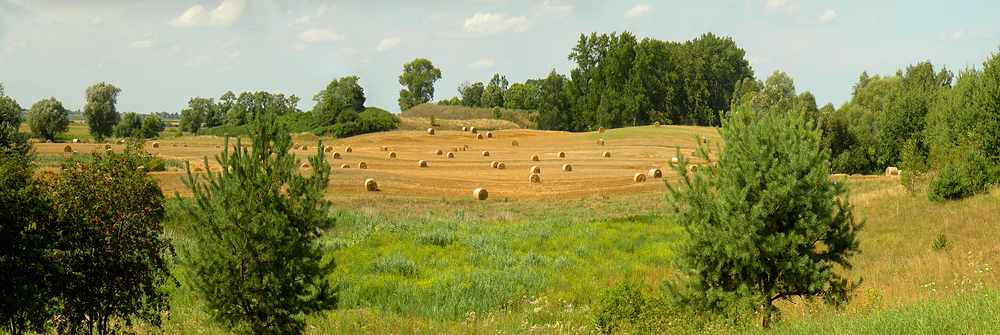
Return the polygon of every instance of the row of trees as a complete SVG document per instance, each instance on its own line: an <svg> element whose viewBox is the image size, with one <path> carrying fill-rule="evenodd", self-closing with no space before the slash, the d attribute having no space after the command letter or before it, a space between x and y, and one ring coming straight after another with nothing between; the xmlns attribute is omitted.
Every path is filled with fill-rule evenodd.
<svg viewBox="0 0 1000 335"><path fill-rule="evenodd" d="M458 105L476 108L489 108L502 107L508 109L533 110L538 108L538 101L542 80L536 79L530 79L523 83L508 84L506 77L496 73L486 86L481 82L471 83L467 81L458 87L459 95L454 97L450 100L443 100L438 102L439 105Z"/></svg>

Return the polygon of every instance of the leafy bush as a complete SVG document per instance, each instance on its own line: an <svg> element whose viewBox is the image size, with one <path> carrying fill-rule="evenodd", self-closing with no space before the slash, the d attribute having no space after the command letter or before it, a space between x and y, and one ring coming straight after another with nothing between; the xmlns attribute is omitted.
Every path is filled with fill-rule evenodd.
<svg viewBox="0 0 1000 335"><path fill-rule="evenodd" d="M247 129L245 125L237 126L226 124L210 128L202 128L198 130L197 134L199 135L218 136L222 137L229 136L243 136L248 134Z"/></svg>
<svg viewBox="0 0 1000 335"><path fill-rule="evenodd" d="M315 119L310 113L302 112L292 112L279 117L287 126L290 133L298 133L307 132L317 127L318 124Z"/></svg>
<svg viewBox="0 0 1000 335"><path fill-rule="evenodd" d="M358 114L357 121L337 124L313 129L312 133L319 136L330 134L336 137L341 138L367 133L385 131L395 129L399 123L399 118L385 110L373 107L369 107L363 112Z"/></svg>
<svg viewBox="0 0 1000 335"><path fill-rule="evenodd" d="M939 171L936 179L931 182L928 191L927 196L929 200L937 202L943 202L947 200L960 199L972 194L968 175L964 164L953 162L949 162L943 169Z"/></svg>
<svg viewBox="0 0 1000 335"><path fill-rule="evenodd" d="M612 287L607 289L600 293L595 303L596 307L595 320L598 329L605 334L611 334L623 326L630 325L640 325L650 309L651 298L649 297L651 288L644 283L631 281L623 281Z"/></svg>

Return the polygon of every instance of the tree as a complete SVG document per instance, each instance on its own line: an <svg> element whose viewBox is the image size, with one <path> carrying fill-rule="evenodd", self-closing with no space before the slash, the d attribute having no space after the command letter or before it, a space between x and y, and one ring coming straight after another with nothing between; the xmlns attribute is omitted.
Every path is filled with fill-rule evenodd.
<svg viewBox="0 0 1000 335"><path fill-rule="evenodd" d="M211 127L219 125L218 118L219 111L220 106L216 104L212 98L207 98L196 97L189 99L188 108L181 111L180 130L195 133L200 129L202 121L206 123L206 127Z"/></svg>
<svg viewBox="0 0 1000 335"><path fill-rule="evenodd" d="M539 90L539 86L536 86L528 84L514 83L508 89L504 98L504 108L511 109L532 110L538 108Z"/></svg>
<svg viewBox="0 0 1000 335"><path fill-rule="evenodd" d="M485 89L483 82L477 82L474 84L470 84L467 80L457 89L461 97L461 105L468 107L481 107L482 105L481 100Z"/></svg>
<svg viewBox="0 0 1000 335"><path fill-rule="evenodd" d="M481 100L482 107L502 107L504 104L504 100L508 87L508 82L505 77L495 73L489 84L485 88Z"/></svg>
<svg viewBox="0 0 1000 335"><path fill-rule="evenodd" d="M37 133L47 140L54 140L56 134L67 132L69 123L68 112L63 106L61 102L52 97L48 99L43 99L33 104L27 116L29 127L33 133Z"/></svg>
<svg viewBox="0 0 1000 335"><path fill-rule="evenodd" d="M120 118L118 122L114 127L113 135L117 138L127 138L132 136L135 131L140 133L143 125L143 120L142 116L135 112L125 112Z"/></svg>
<svg viewBox="0 0 1000 335"><path fill-rule="evenodd" d="M319 230L328 228L333 224L327 213L329 206L323 195L329 181L330 166L324 159L322 141L316 147L316 154L308 158L311 169L305 173L300 173L295 155L289 152L291 139L286 128L272 112L250 123L251 151L242 147L239 139L231 152L226 138L226 149L215 158L222 167L219 173L207 172L207 183L198 182L199 175L192 175L189 164L185 185L194 192L194 201L182 203L192 221L194 241L192 247L184 252L184 261L191 272L190 285L204 300L206 310L214 320L239 333L266 334L301 333L305 328L304 314L335 308L337 300L336 290L324 278L333 271L333 261L324 261L322 251L317 242Z"/></svg>
<svg viewBox="0 0 1000 335"><path fill-rule="evenodd" d="M860 249L856 235L864 223L855 223L846 183L829 180L829 150L820 147L821 133L815 123L807 122L804 111L794 110L788 113L758 113L747 103L735 109L723 121L720 133L725 143L715 164L700 164L696 174L687 170L688 158L678 152L681 162L673 167L682 178L676 185L667 182L669 207L690 236L680 250L679 267L688 278L681 287L672 287L682 304L715 310L742 313L745 307L763 315L761 327L768 328L777 309L773 303L781 299L822 297L826 303L839 304L856 285L835 272L837 268L851 268L850 257ZM709 161L707 148L702 146L696 150L700 160Z"/></svg>
<svg viewBox="0 0 1000 335"><path fill-rule="evenodd" d="M539 93L539 105L538 110L539 114L536 126L538 129L549 130L570 130L574 120L568 106L567 95L564 89L566 80L565 76L559 74L553 69L542 84Z"/></svg>
<svg viewBox="0 0 1000 335"><path fill-rule="evenodd" d="M161 132L165 129L165 125L161 118L156 115L151 114L145 115L142 119L142 124L140 130L141 136L144 138L157 138Z"/></svg>
<svg viewBox="0 0 1000 335"><path fill-rule="evenodd" d="M58 278L60 307L54 313L61 316L55 321L60 333L88 333L109 334L131 326L133 319L137 318L158 326L162 315L169 307L166 284L177 284L167 268L167 257L174 254L172 244L163 234L163 197L157 180L151 176L143 166L149 160L143 153L140 141L130 140L122 152L93 153L90 160L67 159L57 176L50 177L49 194L57 220L55 230L60 232L59 238L54 245L63 275Z"/></svg>
<svg viewBox="0 0 1000 335"><path fill-rule="evenodd" d="M398 82L408 88L400 90L398 102L401 111L405 111L412 107L432 100L434 95L434 83L441 78L441 70L435 67L429 60L422 58L418 58L408 63L404 64L404 69L403 74L398 77Z"/></svg>
<svg viewBox="0 0 1000 335"><path fill-rule="evenodd" d="M313 117L317 126L325 126L334 124L354 121L359 113L364 111L364 104L366 100L363 89L358 83L359 77L355 76L348 76L330 82L325 89L316 94L313 99L316 103L312 110Z"/></svg>
<svg viewBox="0 0 1000 335"><path fill-rule="evenodd" d="M90 130L90 134L97 140L101 140L105 137L112 135L114 128L118 121L118 114L115 107L118 95L122 91L118 87L102 82L97 84L92 85L85 90L85 97L86 101L83 112Z"/></svg>
<svg viewBox="0 0 1000 335"><path fill-rule="evenodd" d="M0 83L0 155L12 152L23 158L25 162L29 161L27 157L31 149L31 145L28 141L28 135L20 132L20 127L22 119L22 107L12 98L4 95L4 91L2 83Z"/></svg>

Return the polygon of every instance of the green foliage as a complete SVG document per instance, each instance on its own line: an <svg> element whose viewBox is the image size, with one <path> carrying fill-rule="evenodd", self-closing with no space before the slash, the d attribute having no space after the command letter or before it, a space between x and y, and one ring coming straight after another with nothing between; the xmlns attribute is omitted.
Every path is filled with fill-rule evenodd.
<svg viewBox="0 0 1000 335"><path fill-rule="evenodd" d="M932 251L945 251L949 250L954 246L948 243L947 238L943 232L938 234L938 235L935 239L932 244Z"/></svg>
<svg viewBox="0 0 1000 335"><path fill-rule="evenodd" d="M126 112L121 117L118 123L114 127L113 135L117 138L126 138L130 137L134 134L138 134L141 135L141 130L143 125L142 116L135 112Z"/></svg>
<svg viewBox="0 0 1000 335"><path fill-rule="evenodd" d="M529 110L537 109L539 102L539 94L540 86L529 84L514 83L510 85L504 97L504 108L508 109Z"/></svg>
<svg viewBox="0 0 1000 335"><path fill-rule="evenodd" d="M308 158L313 170L302 174L297 170L298 163L293 153L289 153L291 139L287 130L274 113L267 113L250 124L251 149L242 149L240 138L231 152L227 137L226 148L215 158L222 167L221 172L193 175L189 166L185 185L194 192L194 201L183 203L192 222L193 245L184 251L184 262L191 273L186 280L205 302L205 310L218 322L237 333L274 334L302 333L305 328L304 315L335 308L337 301L337 290L324 279L334 268L333 261L325 257L316 241L320 230L330 228L332 223L326 212L329 204L322 195L329 182L330 165L325 161L321 142L317 144L316 154ZM207 177L207 183L198 182L199 176Z"/></svg>
<svg viewBox="0 0 1000 335"><path fill-rule="evenodd" d="M403 73L397 78L400 84L407 87L400 91L398 102L401 111L405 111L414 106L430 101L434 95L434 83L441 78L441 71L432 64L429 60L422 58L417 58L403 66Z"/></svg>
<svg viewBox="0 0 1000 335"><path fill-rule="evenodd" d="M130 328L135 318L159 327L163 314L169 307L166 285L176 283L167 267L167 257L173 256L173 248L169 240L163 236L161 221L163 217L162 196L157 180L139 166L144 162L141 149L130 141L124 152L93 153L90 161L67 159L57 176L50 177L48 188L57 221L55 229L61 233L53 248L60 251L56 256L61 267L59 276L55 282L59 289L59 305L55 313L60 316L55 321L60 333L77 333L82 332L106 334Z"/></svg>
<svg viewBox="0 0 1000 335"><path fill-rule="evenodd" d="M140 129L140 133L143 138L158 138L160 132L164 131L165 125L161 118L159 116L152 114L147 114L142 119L142 125Z"/></svg>
<svg viewBox="0 0 1000 335"><path fill-rule="evenodd" d="M370 107L363 112L359 114L356 122L350 122L323 127L319 127L312 130L313 134L319 136L330 134L338 138L348 137L366 133L385 131L395 129L400 122L398 117L382 109Z"/></svg>
<svg viewBox="0 0 1000 335"><path fill-rule="evenodd" d="M930 184L927 195L929 200L937 202L942 202L949 200L960 199L973 194L970 184L967 165L959 162L948 162L943 168L939 170L935 179Z"/></svg>
<svg viewBox="0 0 1000 335"><path fill-rule="evenodd" d="M508 82L505 77L495 73L493 77L482 93L480 101L482 107L500 107L504 106L504 100L506 92L508 88Z"/></svg>
<svg viewBox="0 0 1000 335"><path fill-rule="evenodd" d="M313 117L312 113L304 112L292 112L279 117L288 127L289 132L294 133L298 133L307 132L317 127L316 119Z"/></svg>
<svg viewBox="0 0 1000 335"><path fill-rule="evenodd" d="M925 150L919 142L917 138L911 138L904 143L901 154L900 175L900 183L912 195L916 195L922 187L925 181L925 174L928 170L927 159Z"/></svg>
<svg viewBox="0 0 1000 335"><path fill-rule="evenodd" d="M458 91L461 97L461 106L476 108L482 106L481 100L485 89L483 82L477 82L471 85L467 80L459 86Z"/></svg>
<svg viewBox="0 0 1000 335"><path fill-rule="evenodd" d="M119 116L115 107L120 89L110 84L102 82L89 86L85 91L86 102L83 111L90 133L97 141L112 135L115 126L118 122Z"/></svg>
<svg viewBox="0 0 1000 335"><path fill-rule="evenodd" d="M795 108L787 113L757 113L751 105L743 104L733 110L724 121L720 132L725 143L718 157L717 165L700 166L697 173L687 172L688 158L678 152L681 161L674 169L682 177L676 186L668 182L668 202L674 215L689 231L689 240L681 247L678 267L687 278L680 287L671 286L682 305L718 311L733 311L738 314L748 308L763 315L762 327L768 328L777 309L773 302L780 299L822 297L826 303L837 305L843 302L854 285L835 272L835 268L851 268L849 258L858 251L857 232L864 223L855 223L846 185L829 180L829 151L820 147L821 132L814 124L806 121L805 113ZM701 159L710 160L703 145L696 151Z"/></svg>
<svg viewBox="0 0 1000 335"><path fill-rule="evenodd" d="M432 113L429 117L429 122L431 126L437 126L435 117Z"/></svg>
<svg viewBox="0 0 1000 335"><path fill-rule="evenodd" d="M29 135L20 132L22 118L22 109L14 99L3 95L2 89L3 87L0 82L0 155L7 153L12 153L21 158L27 163L29 153L32 147L28 141Z"/></svg>
<svg viewBox="0 0 1000 335"><path fill-rule="evenodd" d="M220 106L216 104L212 98L208 98L194 97L189 100L188 105L190 107L181 111L180 130L195 133L201 128L201 123L205 121L206 127L213 127L219 125L218 117Z"/></svg>
<svg viewBox="0 0 1000 335"><path fill-rule="evenodd" d="M33 104L27 115L28 124L32 132L40 135L47 140L54 140L55 135L59 133L63 133L67 131L69 122L68 115L68 111L63 107L61 102L54 98L43 99Z"/></svg>
<svg viewBox="0 0 1000 335"><path fill-rule="evenodd" d="M542 83L539 92L539 100L537 126L538 129L547 130L570 130L571 125L574 124L574 115L570 110L568 99L564 89L567 80L565 76L557 74L553 69Z"/></svg>
<svg viewBox="0 0 1000 335"><path fill-rule="evenodd" d="M359 77L355 76L347 76L330 82L325 89L316 94L313 99L316 103L313 108L311 113L315 119L315 126L326 126L340 123L353 122L359 113L364 111L364 104L366 100L363 89L358 83Z"/></svg>
<svg viewBox="0 0 1000 335"><path fill-rule="evenodd" d="M492 111L492 115L493 119L500 119L502 116L500 107L494 107Z"/></svg>
<svg viewBox="0 0 1000 335"><path fill-rule="evenodd" d="M598 329L604 334L611 334L625 325L630 326L643 324L652 307L651 294L651 287L641 282L623 281L601 292L595 302L596 307L595 322Z"/></svg>

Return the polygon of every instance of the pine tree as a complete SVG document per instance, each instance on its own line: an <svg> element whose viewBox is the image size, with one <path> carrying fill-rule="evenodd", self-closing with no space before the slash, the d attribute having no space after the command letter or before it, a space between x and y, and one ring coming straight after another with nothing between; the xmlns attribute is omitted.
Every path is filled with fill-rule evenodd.
<svg viewBox="0 0 1000 335"><path fill-rule="evenodd" d="M201 183L189 170L185 183L194 193L194 204L185 201L185 207L192 220L194 244L183 252L185 265L193 272L189 277L190 285L204 300L206 309L216 321L239 333L256 334L298 334L305 329L304 314L335 308L337 301L337 291L324 278L333 271L333 261L325 261L316 240L321 229L329 228L332 222L326 212L329 205L323 193L329 181L330 166L325 162L322 143L317 144L317 154L308 158L311 169L296 170L298 163L290 149L291 139L284 124L279 122L272 112L250 123L251 148L243 148L239 138L231 152L226 138L226 148L216 159L222 168L220 172L207 172L207 183Z"/></svg>
<svg viewBox="0 0 1000 335"><path fill-rule="evenodd" d="M773 303L781 299L822 297L825 302L836 305L847 299L847 293L856 285L835 272L836 268L850 269L849 257L859 251L856 233L864 225L854 221L847 184L829 179L829 150L821 147L821 131L814 123L806 121L805 113L799 110L783 113L755 113L748 104L736 108L724 121L720 132L725 143L716 163L702 166L695 173L687 171L688 159L684 158L674 167L682 178L676 186L667 183L670 208L689 233L689 239L681 249L678 267L688 279L681 285L672 287L681 304L700 307L717 312L744 312L750 309L762 315L761 327L768 328L777 309ZM701 161L710 159L703 145L697 151Z"/></svg>

